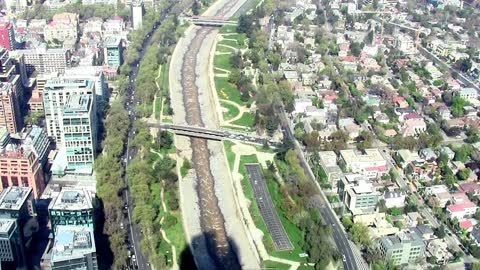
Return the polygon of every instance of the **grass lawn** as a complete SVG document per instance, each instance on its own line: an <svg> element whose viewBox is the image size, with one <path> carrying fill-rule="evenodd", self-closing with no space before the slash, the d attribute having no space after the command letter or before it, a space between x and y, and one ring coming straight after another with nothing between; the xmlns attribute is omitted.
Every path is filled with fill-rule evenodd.
<svg viewBox="0 0 480 270"><path fill-rule="evenodd" d="M166 102L169 100L165 100L163 106L163 115L166 116L170 116L173 115L169 112L171 112L170 110L170 106L169 102Z"/></svg>
<svg viewBox="0 0 480 270"><path fill-rule="evenodd" d="M282 270L286 270L290 269L290 265L281 263L279 262L273 261L269 261L267 260L262 262L264 268L269 269Z"/></svg>
<svg viewBox="0 0 480 270"><path fill-rule="evenodd" d="M174 225L168 228L164 228L167 237L175 247L177 252L177 261L179 261L181 253L187 246L187 244L183 229L182 218L181 214L179 210L172 211L168 203L168 198L172 196L178 197L177 191L164 191L164 198L167 208L169 212L168 214L162 213L166 218L167 215L174 216L177 221ZM171 250L170 248L167 257L171 258Z"/></svg>
<svg viewBox="0 0 480 270"><path fill-rule="evenodd" d="M219 32L222 33L236 33L236 31L237 27L233 25L225 25L221 27Z"/></svg>
<svg viewBox="0 0 480 270"><path fill-rule="evenodd" d="M227 78L219 77L215 77L214 80L215 80L215 84L219 98L224 99L226 99L234 102L240 105L244 105L245 104L241 99L241 94L238 90L235 85L229 83Z"/></svg>
<svg viewBox="0 0 480 270"><path fill-rule="evenodd" d="M307 262L306 258L299 257L299 254L305 252L299 248L302 245L304 236L302 231L298 228L286 218L284 213L281 208L284 200L283 194L280 190L280 185L273 179L266 179L268 188L273 201L280 219L294 247L294 249L290 251L274 251L270 252L271 255L277 257L300 262Z"/></svg>
<svg viewBox="0 0 480 270"><path fill-rule="evenodd" d="M262 231L264 235L263 240L266 248L269 253L274 250L274 246L273 241L269 232L264 222L257 204L254 195L247 171L246 172L245 164L252 163L258 163L257 155L253 154L255 155L242 156L240 161L239 172L243 177L242 181L241 181L245 197L252 202L251 203L249 209L251 215L256 227Z"/></svg>
<svg viewBox="0 0 480 270"><path fill-rule="evenodd" d="M163 65L162 64L161 69L160 76L159 76L157 81L159 85L160 89L160 93L163 95L168 95L169 87L169 63L167 63Z"/></svg>
<svg viewBox="0 0 480 270"><path fill-rule="evenodd" d="M254 126L255 120L255 116L254 114L249 112L245 112L239 119L233 122L233 124L239 125L251 128L252 127Z"/></svg>
<svg viewBox="0 0 480 270"><path fill-rule="evenodd" d="M232 66L230 62L230 55L228 54L224 54L220 55L215 55L214 60L214 66L218 68L229 70L231 71L232 70Z"/></svg>
<svg viewBox="0 0 480 270"><path fill-rule="evenodd" d="M218 48L222 46L218 46L218 44L226 45L229 46L239 49L240 47L239 43L237 41L231 40L225 40L225 39L221 41L217 44L217 49ZM232 52L231 48L230 51L231 52ZM226 37L229 38L231 37Z"/></svg>
<svg viewBox="0 0 480 270"><path fill-rule="evenodd" d="M223 112L223 116L224 120L229 120L235 117L240 113L239 109L235 106L227 102L221 101L220 101L222 108L224 108L227 110L222 110Z"/></svg>
<svg viewBox="0 0 480 270"><path fill-rule="evenodd" d="M158 97L157 98L155 101L155 119L158 120L160 119L161 113L161 104L162 98Z"/></svg>
<svg viewBox="0 0 480 270"><path fill-rule="evenodd" d="M225 140L224 143L225 151L227 156L227 160L231 171L233 168L235 160L235 154L232 150L233 145L235 145L235 143L231 141L227 140Z"/></svg>
<svg viewBox="0 0 480 270"><path fill-rule="evenodd" d="M216 52L227 53L233 53L234 51L233 49L228 47L223 46L219 46L217 43Z"/></svg>

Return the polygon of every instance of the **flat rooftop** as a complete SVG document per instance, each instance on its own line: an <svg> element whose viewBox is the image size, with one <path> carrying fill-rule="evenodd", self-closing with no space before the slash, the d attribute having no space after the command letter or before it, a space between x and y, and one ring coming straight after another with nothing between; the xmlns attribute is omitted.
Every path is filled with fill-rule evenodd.
<svg viewBox="0 0 480 270"><path fill-rule="evenodd" d="M30 187L23 187L11 186L13 187L8 187L1 192L0 195L0 209L7 210L19 210L32 192L33 189Z"/></svg>
<svg viewBox="0 0 480 270"><path fill-rule="evenodd" d="M16 223L16 220L14 219L7 218L4 218L0 219L0 237L9 235L13 227L15 227Z"/></svg>
<svg viewBox="0 0 480 270"><path fill-rule="evenodd" d="M71 211L87 209L93 209L92 204L91 197L87 190L83 189L79 189L63 188L60 192L57 197L52 199L49 206L49 209L56 210L71 210Z"/></svg>
<svg viewBox="0 0 480 270"><path fill-rule="evenodd" d="M64 114L70 114L85 113L90 111L92 100L92 95L88 94L83 94L85 95L70 95L68 99L64 106L63 110Z"/></svg>
<svg viewBox="0 0 480 270"><path fill-rule="evenodd" d="M90 254L96 251L93 229L88 227L75 226L71 225L59 225L56 229L55 239L52 251L51 262L59 262L72 259L84 257L86 254Z"/></svg>
<svg viewBox="0 0 480 270"><path fill-rule="evenodd" d="M3 92L7 92L12 91L12 84L6 82L2 82L1 84L0 82L0 91Z"/></svg>
<svg viewBox="0 0 480 270"><path fill-rule="evenodd" d="M58 89L69 88L93 88L93 81L85 79L65 78L55 78L53 79L47 80L46 84L45 85L45 89L55 89L60 88Z"/></svg>
<svg viewBox="0 0 480 270"><path fill-rule="evenodd" d="M104 45L108 47L118 47L121 41L121 38L119 37L111 36L107 36L104 40Z"/></svg>
<svg viewBox="0 0 480 270"><path fill-rule="evenodd" d="M353 149L348 149L346 150L340 150L340 154L347 163L358 162L384 162L385 160L382 155L378 149L366 149L363 151L361 151ZM372 166L374 166L373 163Z"/></svg>

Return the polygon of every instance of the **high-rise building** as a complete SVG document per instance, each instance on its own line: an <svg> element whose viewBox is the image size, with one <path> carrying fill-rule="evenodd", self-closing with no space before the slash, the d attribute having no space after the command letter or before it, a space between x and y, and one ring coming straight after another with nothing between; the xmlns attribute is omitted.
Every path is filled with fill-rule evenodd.
<svg viewBox="0 0 480 270"><path fill-rule="evenodd" d="M50 262L52 270L82 269L85 270L97 270L98 266L93 229L92 228L66 225L68 226L58 226L52 250Z"/></svg>
<svg viewBox="0 0 480 270"><path fill-rule="evenodd" d="M37 126L33 126L27 129L27 131L22 138L22 146L24 149L32 151L37 157L43 169L48 161L48 152L50 148L50 141L46 132L44 129Z"/></svg>
<svg viewBox="0 0 480 270"><path fill-rule="evenodd" d="M25 251L21 229L18 225L16 219L10 219L0 218L0 269L27 269L26 262Z"/></svg>
<svg viewBox="0 0 480 270"><path fill-rule="evenodd" d="M63 109L61 117L61 125L63 126L61 151L65 151L66 155L66 164L65 173L72 174L85 174L90 175L93 171L93 165L97 147L97 128L96 113L94 109L94 97L90 94L85 94L81 95L70 95ZM58 167L54 167L55 171L52 173L56 173ZM54 162L54 166L59 163Z"/></svg>
<svg viewBox="0 0 480 270"><path fill-rule="evenodd" d="M11 23L7 22L0 22L0 46L8 50L14 50L15 48L15 41L13 25Z"/></svg>
<svg viewBox="0 0 480 270"><path fill-rule="evenodd" d="M103 67L95 66L90 66L86 67L85 66L81 67L74 67L66 69L63 74L63 78L72 79L82 79L89 80L94 82L95 92L95 106L97 111L97 115L101 116L102 114L105 101L107 101L108 87L105 76L103 71Z"/></svg>
<svg viewBox="0 0 480 270"><path fill-rule="evenodd" d="M118 67L122 65L123 63L123 42L121 38L119 37L109 36L105 38L104 43L105 48L104 51L105 64L109 66Z"/></svg>
<svg viewBox="0 0 480 270"><path fill-rule="evenodd" d="M4 83L0 82L0 126L5 126L10 133L15 133L19 131L22 127L22 120L19 103L17 96L14 90L14 86L10 83Z"/></svg>
<svg viewBox="0 0 480 270"><path fill-rule="evenodd" d="M71 56L70 51L62 48L58 49L47 49L45 47L33 49L25 50L18 50L17 52L23 55L25 60L26 70L29 75L34 71L36 71L39 73L59 72L63 72L66 68L70 66L71 62Z"/></svg>
<svg viewBox="0 0 480 270"><path fill-rule="evenodd" d="M134 30L136 30L142 27L143 15L143 4L142 0L134 0L131 5L132 11L132 22Z"/></svg>
<svg viewBox="0 0 480 270"><path fill-rule="evenodd" d="M33 217L36 216L36 210L34 206L34 196L33 191L31 187L23 187L13 186L5 189L0 193L0 218L12 218L17 220L18 224L22 227Z"/></svg>
<svg viewBox="0 0 480 270"><path fill-rule="evenodd" d="M13 186L24 187L32 187L35 198L39 198L45 188L45 180L41 164L33 149L20 147L10 143L0 154L0 173L1 185L0 190Z"/></svg>
<svg viewBox="0 0 480 270"><path fill-rule="evenodd" d="M61 225L73 225L87 227L94 227L94 216L92 202L92 198L89 192L84 189L77 189L67 188L63 187L58 196L52 199L48 209L51 227L53 232L55 233L57 227Z"/></svg>
<svg viewBox="0 0 480 270"><path fill-rule="evenodd" d="M45 85L44 96L44 105L46 125L48 135L55 140L58 146L63 144L62 136L63 130L63 124L61 120L61 114L69 96L73 95L94 94L95 92L95 84L93 81L84 79L76 79L58 78L56 79L48 80ZM92 106L95 106L94 101Z"/></svg>

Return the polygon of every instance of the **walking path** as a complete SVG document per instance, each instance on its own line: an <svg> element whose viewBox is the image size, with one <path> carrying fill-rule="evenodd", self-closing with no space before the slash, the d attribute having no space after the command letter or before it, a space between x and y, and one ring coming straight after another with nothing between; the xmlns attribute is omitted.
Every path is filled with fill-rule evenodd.
<svg viewBox="0 0 480 270"><path fill-rule="evenodd" d="M167 243L171 246L172 258L172 270L178 270L179 268L177 261L176 249L175 245L172 244L170 240L167 236L163 228L163 226L160 227L160 232L165 242ZM164 194L164 182L162 179L161 183L162 185L160 193L161 203L164 214L168 214L168 210L165 203ZM163 155L157 151L150 149L150 152L157 154L160 158ZM164 220L165 215L164 217L163 215L160 221L160 225L162 225ZM153 163L152 166L153 168L156 164L158 160Z"/></svg>

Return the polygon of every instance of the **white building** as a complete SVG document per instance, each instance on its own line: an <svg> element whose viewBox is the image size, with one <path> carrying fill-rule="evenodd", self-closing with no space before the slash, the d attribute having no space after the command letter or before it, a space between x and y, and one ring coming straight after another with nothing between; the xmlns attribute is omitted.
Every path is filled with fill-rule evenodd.
<svg viewBox="0 0 480 270"><path fill-rule="evenodd" d="M373 213L379 200L381 196L380 192L376 190L371 181L363 175L357 174L345 174L344 178L342 179L342 183L339 188L339 192L342 196L343 202L351 212L355 215L366 214Z"/></svg>
<svg viewBox="0 0 480 270"><path fill-rule="evenodd" d="M40 73L63 72L70 64L71 56L69 50L63 49L46 49L45 47L39 48L27 50L20 50L14 51L19 54L23 54L26 67L28 73L32 73L34 71Z"/></svg>
<svg viewBox="0 0 480 270"><path fill-rule="evenodd" d="M140 0L136 1L132 1L132 6L131 4L132 10L132 18L133 26L134 30L135 30L139 29L142 25L143 15L143 2Z"/></svg>
<svg viewBox="0 0 480 270"><path fill-rule="evenodd" d="M369 178L376 178L388 172L388 168L387 163L378 149L365 149L364 151L360 151L352 149L345 150L340 150L340 158L344 163L347 171L361 174Z"/></svg>
<svg viewBox="0 0 480 270"><path fill-rule="evenodd" d="M383 198L385 200L385 204L387 208L391 208L395 207L402 208L405 206L406 193L404 192L389 192L389 191L384 193Z"/></svg>

